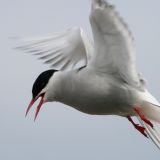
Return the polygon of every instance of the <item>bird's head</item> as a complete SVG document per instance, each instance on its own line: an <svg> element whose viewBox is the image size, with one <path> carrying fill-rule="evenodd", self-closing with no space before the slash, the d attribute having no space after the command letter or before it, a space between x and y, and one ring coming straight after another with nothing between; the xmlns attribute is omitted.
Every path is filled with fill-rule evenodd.
<svg viewBox="0 0 160 160"><path fill-rule="evenodd" d="M44 97L45 98L47 97L45 96L47 91L47 87L49 83L49 81L53 75L57 70L49 70L42 72L35 81L32 88L32 99L28 107L26 112L26 116L33 105L40 97L41 99L37 107L35 115L35 120L37 116L43 103L47 101L46 99L44 101Z"/></svg>

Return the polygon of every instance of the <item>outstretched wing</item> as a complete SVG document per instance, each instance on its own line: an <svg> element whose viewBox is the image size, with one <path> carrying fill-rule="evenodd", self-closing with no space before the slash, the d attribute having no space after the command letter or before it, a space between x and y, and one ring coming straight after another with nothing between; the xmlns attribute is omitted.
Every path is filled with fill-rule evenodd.
<svg viewBox="0 0 160 160"><path fill-rule="evenodd" d="M80 65L79 67L86 65L91 53L93 49L92 45L87 37L81 28L71 28L59 33L55 33L47 36L28 38L24 38L20 39L23 43L23 45L16 48L32 54L37 56L45 63L50 64L51 67L57 70L62 70L71 69L75 67L78 63Z"/></svg>
<svg viewBox="0 0 160 160"><path fill-rule="evenodd" d="M95 52L91 59L90 63L94 67L99 71L105 73L115 74L120 76L123 80L129 84L139 88L140 84L139 78L136 70L135 59L135 52L133 43L133 39L129 30L128 29L127 25L124 23L122 19L115 10L113 6L109 5L107 1L101 0L92 0L92 7L90 17L90 21L91 23L94 40L94 44Z"/></svg>

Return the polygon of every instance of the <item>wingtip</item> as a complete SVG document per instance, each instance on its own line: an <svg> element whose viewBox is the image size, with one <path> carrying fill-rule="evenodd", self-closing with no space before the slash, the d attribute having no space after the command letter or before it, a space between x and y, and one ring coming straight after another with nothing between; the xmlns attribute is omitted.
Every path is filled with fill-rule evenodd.
<svg viewBox="0 0 160 160"><path fill-rule="evenodd" d="M101 6L106 5L104 6L109 6L109 2L105 0L92 0L92 5L97 5Z"/></svg>
<svg viewBox="0 0 160 160"><path fill-rule="evenodd" d="M93 10L94 9L98 9L99 8L104 9L108 8L112 10L115 10L115 6L109 3L108 1L104 0L92 0L92 6L91 4Z"/></svg>

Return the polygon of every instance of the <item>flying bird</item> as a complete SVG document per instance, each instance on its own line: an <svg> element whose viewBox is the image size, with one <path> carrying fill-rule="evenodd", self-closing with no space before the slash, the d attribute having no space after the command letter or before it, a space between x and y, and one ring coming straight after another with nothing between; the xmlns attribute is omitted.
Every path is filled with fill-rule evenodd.
<svg viewBox="0 0 160 160"><path fill-rule="evenodd" d="M17 48L33 54L39 57L44 62L50 65L52 69L45 71L38 76L33 85L32 92L33 97L27 109L26 116L34 103L40 98L40 101L36 109L35 118L36 119L42 105L47 102L57 101L70 106L82 112L93 115L116 115L126 117L136 129L146 137L150 137L155 144L160 148L160 103L149 93L145 87L145 81L142 75L137 70L135 60L135 49L132 35L127 25L126 24L116 11L114 7L104 0L92 0L91 5L90 20L93 36L93 41L88 38L82 28L78 27L70 28L64 31L40 37L22 38L25 43ZM132 118L133 116L137 117L140 124L135 123Z"/></svg>

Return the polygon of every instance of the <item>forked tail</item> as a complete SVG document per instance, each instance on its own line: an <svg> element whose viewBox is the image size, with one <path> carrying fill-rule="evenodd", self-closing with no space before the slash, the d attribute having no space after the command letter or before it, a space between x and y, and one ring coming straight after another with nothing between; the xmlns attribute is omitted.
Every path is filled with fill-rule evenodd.
<svg viewBox="0 0 160 160"><path fill-rule="evenodd" d="M156 99L148 92L146 92L145 97L146 100L144 102L141 107L142 107L141 110L142 112L153 125L153 128L148 124L143 121L139 116L138 119L143 127L144 127L147 134L159 149L160 149L160 105Z"/></svg>

